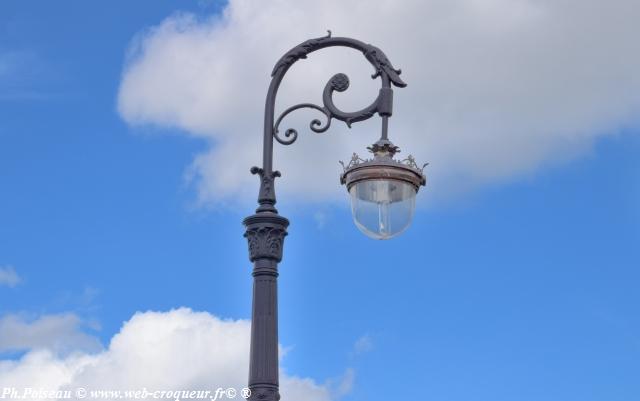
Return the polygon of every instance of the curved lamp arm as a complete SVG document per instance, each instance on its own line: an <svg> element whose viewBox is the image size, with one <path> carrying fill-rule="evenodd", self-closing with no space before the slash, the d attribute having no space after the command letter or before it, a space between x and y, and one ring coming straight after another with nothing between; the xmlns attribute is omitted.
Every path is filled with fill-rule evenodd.
<svg viewBox="0 0 640 401"><path fill-rule="evenodd" d="M272 78L267 94L265 105L263 155L263 168L251 167L251 173L260 175L261 183L258 201L260 206L255 212L277 212L274 206L276 202L274 183L275 178L280 176L279 171L273 171L273 143L274 137L280 144L289 145L296 141L298 134L295 129L289 128L281 136L279 126L284 117L296 110L303 108L313 108L323 113L326 119L324 123L317 119L311 120L310 129L317 133L325 132L330 126L332 118L343 121L350 127L352 123L367 120L377 112L382 118L382 140L387 140L388 117L392 115L392 92L391 84L398 87L405 87L406 83L400 78L401 70L395 69L382 51L376 47L351 38L341 37L331 37L331 30L327 36L308 40L289 50L276 64L271 74ZM275 100L281 81L288 70L296 61L306 58L308 54L321 49L336 46L352 48L361 52L374 68L373 79L381 77L381 86L378 97L368 106L355 112L345 112L336 107L332 98L334 91L342 92L349 88L349 78L344 73L335 74L326 84L323 93L323 106L307 103L303 103L288 108L275 120Z"/></svg>

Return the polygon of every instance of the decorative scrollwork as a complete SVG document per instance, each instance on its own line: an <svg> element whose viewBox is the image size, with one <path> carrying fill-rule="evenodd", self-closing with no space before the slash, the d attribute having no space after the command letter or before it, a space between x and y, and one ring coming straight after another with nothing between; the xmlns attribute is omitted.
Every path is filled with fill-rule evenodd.
<svg viewBox="0 0 640 401"><path fill-rule="evenodd" d="M278 171L265 172L265 170L256 166L255 166L250 169L251 174L260 176L260 183L259 200L268 200L275 199L275 195L274 184L275 178L281 177L281 173Z"/></svg>
<svg viewBox="0 0 640 401"><path fill-rule="evenodd" d="M292 48L277 61L271 73L272 77L265 103L263 163L263 170L258 202L259 206L257 212L277 213L275 206L276 200L274 188L273 155L273 145L274 139L282 145L291 145L298 139L298 131L292 127L280 132L280 125L283 119L293 111L303 108L309 108L319 111L325 116L326 120L314 119L308 125L313 132L320 133L327 131L333 119L344 121L349 128L353 123L368 119L377 113L382 117L383 125L381 139L387 138L387 120L392 114L393 86L402 87L407 86L400 78L400 70L394 68L384 53L375 46L348 37L331 37L331 31L325 36L308 40ZM286 109L276 120L275 108L277 92L283 79L290 67L299 60L307 58L310 53L329 47L339 47L350 48L361 52L374 69L373 79L380 78L381 87L378 96L369 106L354 112L346 112L337 108L332 99L333 93L346 91L350 85L348 76L341 73L333 75L324 87L322 104L302 103Z"/></svg>
<svg viewBox="0 0 640 401"><path fill-rule="evenodd" d="M338 73L333 76L330 80L328 84L335 90L339 92L343 92L347 90L350 84L350 83L349 79L347 75L343 73Z"/></svg>
<svg viewBox="0 0 640 401"><path fill-rule="evenodd" d="M407 155L409 156L400 162L403 163L410 167L411 167L422 172L424 171L424 168L430 163L424 163L421 168L418 164L417 165L415 158L411 155Z"/></svg>
<svg viewBox="0 0 640 401"><path fill-rule="evenodd" d="M376 70L372 77L374 79L383 74L386 74L391 82L398 87L406 87L407 85L400 77L401 69L395 69L384 53L378 48L372 45L368 45L367 49L364 52L365 57L373 64Z"/></svg>
<svg viewBox="0 0 640 401"><path fill-rule="evenodd" d="M350 84L348 76L343 73L335 74L326 84L323 93L323 106L309 103L298 104L285 110L277 119L272 127L266 127L265 130L269 131L278 142L284 145L294 144L298 137L298 131L290 127L281 134L279 128L280 124L284 117L296 110L303 108L311 108L319 111L325 115L327 121L323 124L319 119L313 119L309 125L312 131L318 133L325 132L330 126L333 118L343 121L350 127L355 122L367 120L377 112L382 116L391 116L392 98L391 84L402 88L407 84L400 78L401 70L394 68L384 53L378 47L348 38L333 38L330 30L326 36L308 40L289 50L276 64L272 72L272 76L278 83L290 66L300 59L306 59L308 54L325 47L338 46L350 47L361 51L374 68L373 79L381 77L382 87L378 96L369 106L354 112L346 112L335 106L332 96L335 91L340 92L346 91ZM268 109L273 103L275 91L268 98Z"/></svg>
<svg viewBox="0 0 640 401"><path fill-rule="evenodd" d="M314 119L310 122L309 127L313 132L320 133L327 131L331 124L331 113L324 107L309 103L303 103L291 107L287 109L279 116L274 125L274 138L280 143L284 145L289 145L293 143L297 140L298 134L297 130L290 128L287 129L284 134L284 138L279 135L279 127L280 123L289 113L302 108L309 108L317 110L323 113L326 117L326 121L324 124L318 119Z"/></svg>
<svg viewBox="0 0 640 401"><path fill-rule="evenodd" d="M308 54L323 47L334 46L342 46L351 47L360 50L375 69L372 78L376 78L382 75L386 75L393 84L398 87L405 87L406 83L400 78L401 70L395 69L382 50L375 46L367 44L348 38L332 38L330 29L326 31L329 33L325 36L308 40L293 48L280 58L274 67L271 74L272 77L276 75L281 68L288 68L297 61L301 59L306 59Z"/></svg>
<svg viewBox="0 0 640 401"><path fill-rule="evenodd" d="M343 73L337 73L326 83L323 95L323 107L310 103L304 103L293 106L285 110L278 118L275 122L273 133L275 139L280 143L284 145L290 145L297 140L298 134L296 129L290 128L285 131L283 136L280 135L279 126L281 122L287 115L296 110L303 108L311 108L319 111L326 116L326 122L323 124L319 119L314 119L310 122L309 127L313 132L320 133L327 131L331 124L333 118L344 121L349 128L355 122L366 120L371 117L377 112L381 111L381 105L386 103L383 98L388 92L382 91L375 101L367 107L355 112L345 112L337 108L334 103L332 97L334 91L343 92L349 88L350 82L348 76Z"/></svg>
<svg viewBox="0 0 640 401"><path fill-rule="evenodd" d="M325 108L330 112L332 117L345 122L349 128L351 128L352 123L365 120L373 116L379 109L379 105L381 101L381 95L377 97L375 101L367 107L355 112L345 112L337 108L334 103L332 96L334 91L343 92L347 90L350 84L348 76L342 73L337 73L326 83L323 93L323 103Z"/></svg>
<svg viewBox="0 0 640 401"><path fill-rule="evenodd" d="M387 140L388 141L379 141L366 148L373 154L386 153L390 154L392 158L393 156L401 151L399 147L394 145L394 144ZM409 156L406 160L413 156Z"/></svg>
<svg viewBox="0 0 640 401"><path fill-rule="evenodd" d="M272 71L271 76L275 76L279 69L283 68L287 68L300 59L306 59L307 54L319 48L324 43L331 39L331 31L327 30L327 35L323 37L308 40L295 47L289 51L277 62Z"/></svg>
<svg viewBox="0 0 640 401"><path fill-rule="evenodd" d="M348 164L345 167L345 163L343 161L339 161L339 162L342 166L344 171L345 171L361 163L366 162L366 160L359 157L358 154L354 152Z"/></svg>
<svg viewBox="0 0 640 401"><path fill-rule="evenodd" d="M377 154L381 152L386 153L384 157L386 163L392 163L409 167L418 171L423 172L425 167L430 163L424 163L422 167L418 165L413 155L410 155L406 158L402 160L398 160L392 159L393 155L389 156L389 150L393 150L394 153L399 152L399 148L390 143L388 147L375 146L375 143L374 146L368 148L372 153ZM339 161L343 168L344 172L363 163L370 163L377 160L377 155L372 159L362 159L357 153L353 153L351 158L346 165L343 161ZM375 147L376 151L371 150Z"/></svg>

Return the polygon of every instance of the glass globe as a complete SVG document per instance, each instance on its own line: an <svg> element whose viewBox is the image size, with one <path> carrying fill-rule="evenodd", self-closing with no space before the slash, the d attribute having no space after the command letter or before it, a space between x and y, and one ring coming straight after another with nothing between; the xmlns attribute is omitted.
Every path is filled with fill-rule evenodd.
<svg viewBox="0 0 640 401"><path fill-rule="evenodd" d="M375 239L387 239L397 236L409 226L413 216L415 207L416 187L408 182L386 179L370 179L357 182L350 187L350 193L353 217L356 225L364 234Z"/></svg>

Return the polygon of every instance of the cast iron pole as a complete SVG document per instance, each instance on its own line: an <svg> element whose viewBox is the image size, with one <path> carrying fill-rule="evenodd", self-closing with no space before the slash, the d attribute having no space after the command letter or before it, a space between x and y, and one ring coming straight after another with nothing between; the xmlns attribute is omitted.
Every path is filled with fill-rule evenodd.
<svg viewBox="0 0 640 401"><path fill-rule="evenodd" d="M291 112L300 108L313 108L323 113L327 119L325 124L315 118L309 128L315 132L326 132L333 118L346 122L349 127L354 122L366 120L376 113L383 117L383 125L391 114L392 102L392 91L390 84L400 87L407 86L400 77L400 70L395 70L380 48L350 38L332 37L330 31L327 36L305 41L288 52L277 62L272 72L272 80L268 90L265 106L262 168L252 167L251 173L260 175L259 205L255 214L244 219L245 233L249 246L249 256L253 266L253 296L249 377L250 400L279 401L277 291L278 264L282 258L283 245L289 223L287 219L279 215L275 207L276 201L274 181L281 174L273 169L273 139L285 145L292 144L298 137L295 129L287 129L283 137L279 135L278 127L282 119ZM345 91L350 84L346 74L335 74L326 85L323 94L323 106L306 103L287 108L276 121L274 117L275 100L279 86L285 74L292 64L317 50L332 46L348 47L362 52L365 57L374 67L372 78L380 77L382 84L378 97L372 104L356 112L344 112L333 104L332 93ZM386 139L386 128L381 139Z"/></svg>

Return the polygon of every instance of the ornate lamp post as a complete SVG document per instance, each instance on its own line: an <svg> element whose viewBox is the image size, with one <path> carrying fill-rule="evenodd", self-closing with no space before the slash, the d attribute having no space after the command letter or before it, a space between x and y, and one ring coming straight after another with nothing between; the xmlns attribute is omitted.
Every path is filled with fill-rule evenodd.
<svg viewBox="0 0 640 401"><path fill-rule="evenodd" d="M340 178L350 193L354 220L358 228L368 236L378 239L387 239L397 235L408 227L412 219L417 191L426 181L422 168L418 167L411 156L403 160L393 159L399 149L388 138L388 120L392 113L392 84L397 87L406 87L400 76L401 71L394 68L380 48L350 38L332 37L330 30L327 36L306 41L288 51L275 65L266 98L264 122L263 168L251 167L251 173L260 175L259 205L255 214L244 219L245 233L249 246L249 256L254 265L253 270L254 283L253 291L249 384L252 400L276 401L280 399L278 373L277 298L278 263L282 260L283 245L289 223L287 219L279 215L275 207L276 199L274 187L274 179L281 173L273 170L273 139L286 146L296 142L298 134L295 129L287 129L282 136L278 127L285 116L299 108L314 108L326 116L326 122L315 119L310 122L310 130L319 133L328 130L333 118L343 121L350 127L352 123L368 119L378 112L382 120L382 133L380 139L368 148L373 154L373 159L363 160L355 154L347 165L343 165L344 171ZM349 78L344 74L340 73L333 76L326 85L323 92L323 106L307 103L299 104L286 109L278 118L274 119L275 98L282 79L292 64L314 51L333 46L349 47L361 52L374 68L373 79L380 77L381 85L378 97L367 107L355 112L345 112L335 107L332 97L334 91L343 92L349 87Z"/></svg>

